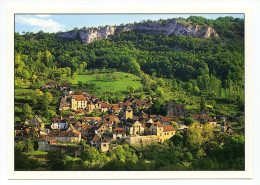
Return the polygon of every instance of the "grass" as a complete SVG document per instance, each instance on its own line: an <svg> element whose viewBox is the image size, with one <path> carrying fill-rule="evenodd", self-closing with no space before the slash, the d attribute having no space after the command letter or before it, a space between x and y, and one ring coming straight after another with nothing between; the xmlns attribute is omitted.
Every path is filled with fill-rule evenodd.
<svg viewBox="0 0 260 185"><path fill-rule="evenodd" d="M115 73L100 74L80 75L79 75L74 79L70 81L72 85L72 87L77 87L78 85L78 81L82 81L83 83L88 82L95 83L97 88L89 92L92 92L97 94L110 93L128 93L128 91L127 87L132 86L133 86L135 90L139 89L143 87L143 85L140 81L140 77L137 76L129 73L121 72L113 72ZM117 80L108 80L108 75L114 75L116 79ZM101 80L98 79L98 75L102 75L102 76Z"/></svg>
<svg viewBox="0 0 260 185"><path fill-rule="evenodd" d="M28 155L46 155L47 153L48 152L38 151L34 151L26 153Z"/></svg>
<svg viewBox="0 0 260 185"><path fill-rule="evenodd" d="M78 146L80 144L78 143L58 143L55 145L61 145L74 146Z"/></svg>

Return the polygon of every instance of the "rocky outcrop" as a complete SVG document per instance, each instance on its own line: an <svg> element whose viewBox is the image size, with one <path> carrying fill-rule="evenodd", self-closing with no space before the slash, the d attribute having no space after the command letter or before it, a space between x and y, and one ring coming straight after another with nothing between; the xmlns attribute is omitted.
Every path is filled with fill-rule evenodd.
<svg viewBox="0 0 260 185"><path fill-rule="evenodd" d="M160 21L132 24L127 24L124 26L108 26L101 28L96 28L83 30L66 32L62 33L57 33L56 35L60 37L71 38L76 38L77 34L83 43L88 44L96 40L108 38L109 36L117 34L123 32L132 30L145 32L149 34L153 34L174 35L197 36L202 38L217 37L218 37L218 35L213 28L209 27L204 27L197 25L195 25L187 24L187 22L176 20L178 19L174 19L170 20L161 22Z"/></svg>

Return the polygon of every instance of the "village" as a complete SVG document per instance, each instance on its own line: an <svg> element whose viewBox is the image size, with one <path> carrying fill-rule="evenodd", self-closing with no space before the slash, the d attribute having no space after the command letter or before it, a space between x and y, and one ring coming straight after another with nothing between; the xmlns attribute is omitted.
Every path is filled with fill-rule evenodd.
<svg viewBox="0 0 260 185"><path fill-rule="evenodd" d="M233 133L232 126L224 124L217 124L217 119L210 116L202 112L195 114L188 115L185 105L169 102L166 108L166 116L147 113L152 105L152 101L145 99L129 98L124 101L117 104L111 104L107 101L100 101L97 96L91 95L85 92L81 94L76 94L70 87L69 83L62 83L59 87L64 94L60 99L60 103L58 106L59 111L66 110L72 110L72 113L67 117L56 117L51 119L51 123L48 128L42 120L40 115L36 115L30 120L26 120L25 122L15 126L15 142L29 140L34 134L37 139L39 151L47 152L53 150L61 150L66 153L73 155L78 155L84 150L83 146L87 144L104 152L108 151L112 147L118 144L141 145L151 144L153 142L161 143L171 138L178 132L183 133L189 126L184 124L184 121L178 118L192 118L193 120L202 124L208 123L221 132ZM58 88L57 82L49 82L41 88ZM103 116L97 117L84 117L84 115L94 112L98 112ZM137 115L133 114L135 106L142 111ZM83 119L76 119L74 115L81 115ZM225 121L226 118L221 118Z"/></svg>

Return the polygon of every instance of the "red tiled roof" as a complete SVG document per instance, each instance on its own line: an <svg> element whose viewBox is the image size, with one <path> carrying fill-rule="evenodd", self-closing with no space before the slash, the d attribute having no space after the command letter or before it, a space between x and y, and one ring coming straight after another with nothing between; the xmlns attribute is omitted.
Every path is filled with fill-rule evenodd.
<svg viewBox="0 0 260 185"><path fill-rule="evenodd" d="M74 97L76 101L87 101L86 97L83 95L72 95L73 99Z"/></svg>
<svg viewBox="0 0 260 185"><path fill-rule="evenodd" d="M124 131L124 129L122 128L116 128L112 131Z"/></svg>
<svg viewBox="0 0 260 185"><path fill-rule="evenodd" d="M95 127L92 125L82 125L82 129L85 130L93 129Z"/></svg>
<svg viewBox="0 0 260 185"><path fill-rule="evenodd" d="M161 122L157 122L153 124L157 125L159 127L163 127Z"/></svg>
<svg viewBox="0 0 260 185"><path fill-rule="evenodd" d="M167 125L163 126L163 131L166 132L171 131L175 131L174 127L170 125Z"/></svg>
<svg viewBox="0 0 260 185"><path fill-rule="evenodd" d="M78 137L79 135L79 134L73 131L53 131L51 132L46 136L51 137Z"/></svg>
<svg viewBox="0 0 260 185"><path fill-rule="evenodd" d="M97 137L97 135L95 135L92 140L93 141L100 141L100 138Z"/></svg>
<svg viewBox="0 0 260 185"><path fill-rule="evenodd" d="M118 105L116 104L112 104L112 109L116 110L120 109Z"/></svg>

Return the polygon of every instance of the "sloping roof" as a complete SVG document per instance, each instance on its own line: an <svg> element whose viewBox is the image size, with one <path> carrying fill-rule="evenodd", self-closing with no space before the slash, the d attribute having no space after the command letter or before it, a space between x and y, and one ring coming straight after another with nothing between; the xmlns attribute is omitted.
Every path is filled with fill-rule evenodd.
<svg viewBox="0 0 260 185"><path fill-rule="evenodd" d="M119 110L120 109L118 105L116 104L112 104L112 109L117 110Z"/></svg>
<svg viewBox="0 0 260 185"><path fill-rule="evenodd" d="M129 101L125 101L127 102L122 103L124 102L119 103L119 107L122 108L123 108L127 106L131 106L133 103Z"/></svg>
<svg viewBox="0 0 260 185"><path fill-rule="evenodd" d="M89 130L94 128L94 126L92 125L82 125L82 129L85 130Z"/></svg>
<svg viewBox="0 0 260 185"><path fill-rule="evenodd" d="M190 116L190 117L196 120L201 120L210 121L210 122L214 121L214 118L213 118L206 114L193 114L191 115Z"/></svg>
<svg viewBox="0 0 260 185"><path fill-rule="evenodd" d="M112 131L126 131L122 128L117 127L118 128L116 128Z"/></svg>
<svg viewBox="0 0 260 185"><path fill-rule="evenodd" d="M86 97L83 95L72 95L73 99L74 97L76 101L87 101Z"/></svg>
<svg viewBox="0 0 260 185"><path fill-rule="evenodd" d="M170 125L166 125L164 126L163 127L163 132L174 131L175 131L174 127Z"/></svg>
<svg viewBox="0 0 260 185"><path fill-rule="evenodd" d="M78 137L80 134L79 135L80 131L79 133L74 131L74 130L72 131L52 131L46 136L51 137Z"/></svg>
<svg viewBox="0 0 260 185"><path fill-rule="evenodd" d="M93 120L98 121L103 119L100 117L85 117L81 119L84 121Z"/></svg>
<svg viewBox="0 0 260 185"><path fill-rule="evenodd" d="M65 82L60 85L62 87L70 87L70 83L69 82Z"/></svg>
<svg viewBox="0 0 260 185"><path fill-rule="evenodd" d="M163 127L161 122L157 122L153 124L156 125L159 127Z"/></svg>
<svg viewBox="0 0 260 185"><path fill-rule="evenodd" d="M54 85L54 86L58 84L55 82L49 82L45 84L48 85Z"/></svg>
<svg viewBox="0 0 260 185"><path fill-rule="evenodd" d="M101 107L104 108L110 108L114 105L111 104L103 103Z"/></svg>
<svg viewBox="0 0 260 185"><path fill-rule="evenodd" d="M166 122L172 122L170 121L180 122L180 121L177 117L169 116L164 116L166 117L162 116L161 119L161 120L163 123Z"/></svg>
<svg viewBox="0 0 260 185"><path fill-rule="evenodd" d="M95 135L92 140L93 141L100 141L100 138L97 137L97 135Z"/></svg>

